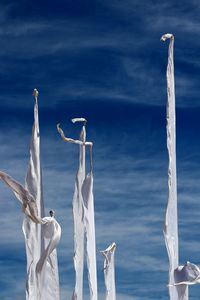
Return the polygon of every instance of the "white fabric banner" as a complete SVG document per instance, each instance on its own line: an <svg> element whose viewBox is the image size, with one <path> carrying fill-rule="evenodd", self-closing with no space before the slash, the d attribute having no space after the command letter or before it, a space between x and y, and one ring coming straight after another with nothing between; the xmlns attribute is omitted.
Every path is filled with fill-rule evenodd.
<svg viewBox="0 0 200 300"><path fill-rule="evenodd" d="M96 300L98 299L97 288L97 280L96 259L96 243L95 230L94 211L94 207L93 186L93 178L92 169L85 179L83 185L82 189L84 208L84 220L86 236L86 248L87 262L88 274L88 278L90 293L90 300Z"/></svg>
<svg viewBox="0 0 200 300"><path fill-rule="evenodd" d="M26 216L23 223L23 230L25 238L27 261L27 273L26 296L26 300L36 300L34 299L43 300L60 300L59 291L59 283L56 248L50 256L48 249L49 245L53 243L54 236L46 238L45 239L44 232L50 229L50 225L42 225L33 223L31 219ZM38 106L37 98L38 94L37 90L34 90L35 95L34 116L34 121L30 146L30 157L28 169L25 181L25 187L34 198L37 206L38 214L40 218L44 218L44 207L42 185L42 178L40 160L40 134L39 129ZM42 270L42 277L37 277L36 267L37 263L45 256L46 258ZM45 289L42 289L43 284L37 280L40 278L42 282L45 282Z"/></svg>
<svg viewBox="0 0 200 300"><path fill-rule="evenodd" d="M82 187L83 182L85 177L85 145L80 145L79 166L75 182L75 187L72 206L73 205L74 232L74 257L75 279L75 286L74 291L72 296L72 300L83 300L83 279L84 257L84 229L83 210ZM85 143L86 137L86 133L85 126L83 126L80 136L80 140Z"/></svg>
<svg viewBox="0 0 200 300"><path fill-rule="evenodd" d="M26 252L27 260L27 272L26 295L26 300L31 300L38 299L37 292L39 288L37 284L36 272L35 271L37 263L41 256L41 254L44 250L44 241L41 230L42 230L41 225L33 223L29 217L25 217L22 227L25 239ZM42 183L40 161L40 135L39 131L38 108L37 97L35 98L34 113L34 122L32 130L32 134L30 146L30 158L26 177L25 182L25 187L34 198L37 206L38 214L40 218L44 217L44 206L42 194Z"/></svg>
<svg viewBox="0 0 200 300"><path fill-rule="evenodd" d="M51 300L60 298L59 284L59 280L57 262L57 255L56 248L60 240L61 234L61 230L60 226L54 217L46 217L42 219L44 223L42 232L44 240L44 249L41 254L41 256L36 266L36 275L38 288L38 292L37 299L45 300L46 299L51 299Z"/></svg>
<svg viewBox="0 0 200 300"><path fill-rule="evenodd" d="M175 108L175 94L174 71L174 59L173 55L174 47L174 36L171 34L166 34L162 36L161 40L165 41L166 39L170 39L168 54L167 77L167 141L167 145L169 157L168 178L169 193L164 226L164 236L169 259L169 294L171 300L188 300L187 286L173 286L177 280L175 271L179 265L178 230L177 203L177 186L176 163L176 131Z"/></svg>
<svg viewBox="0 0 200 300"><path fill-rule="evenodd" d="M38 212L36 203L33 196L19 183L7 174L3 172L0 171L0 178L13 192L22 205L22 209L23 211L33 222L38 223L43 223L42 219L39 217L38 216Z"/></svg>
<svg viewBox="0 0 200 300"><path fill-rule="evenodd" d="M116 243L112 243L106 250L102 251L100 251L104 257L105 258L104 263L104 276L106 291L106 300L116 300L116 296L115 279L115 266L114 259L116 247Z"/></svg>
<svg viewBox="0 0 200 300"><path fill-rule="evenodd" d="M87 120L83 118L76 118L72 119L72 123L80 122L84 122L80 136L80 140L76 140L65 136L63 131L57 123L57 129L60 134L62 139L66 142L80 145L79 169L78 170L75 183L75 190L73 200L74 231L74 256L75 278L75 288L73 293L72 300L82 300L83 296L83 277L84 255L84 237L86 233L86 249L87 259L88 277L90 292L90 300L97 300L98 297L97 292L97 283L96 260L96 247L95 232L94 211L93 188L92 159L92 150L93 142L86 142L86 131L85 127ZM85 178L85 149L86 145L90 150L90 170L89 174Z"/></svg>
<svg viewBox="0 0 200 300"><path fill-rule="evenodd" d="M59 242L61 234L61 230L60 226L56 220L52 217L41 218L37 216L37 208L36 203L32 195L19 183L12 178L7 174L3 172L0 172L0 179L12 190L16 197L21 203L23 208L24 213L34 222L38 224L42 224L43 228L43 233L45 244L44 249L36 263L32 261L28 275L27 295L30 297L36 297L31 299L40 300L46 300L46 295L50 295L48 299L58 299L59 293L59 286L57 270L57 263L56 248ZM33 236L31 247L35 248L36 238L35 240ZM29 236L25 235L25 239L29 241ZM36 267L34 270L32 267L33 263ZM27 229L24 234L29 233ZM46 284L41 284L44 282ZM29 246L29 243L26 244ZM31 282L33 285L32 287Z"/></svg>

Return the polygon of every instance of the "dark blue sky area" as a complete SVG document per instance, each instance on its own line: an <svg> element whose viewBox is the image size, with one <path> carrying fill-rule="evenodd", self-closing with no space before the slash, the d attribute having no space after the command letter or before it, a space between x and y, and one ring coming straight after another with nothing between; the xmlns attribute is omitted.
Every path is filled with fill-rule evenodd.
<svg viewBox="0 0 200 300"><path fill-rule="evenodd" d="M94 141L94 182L97 246L99 250L106 248L113 240L117 243L116 262L116 274L117 300L167 300L168 261L162 233L164 213L167 201L167 169L168 161L166 145L166 119L165 115L166 97L166 72L168 43L163 44L160 40L161 35L168 32L175 35L175 66L177 117L177 149L180 249L181 264L188 260L195 263L200 263L199 251L200 245L199 227L200 195L199 179L200 175L200 144L199 140L200 122L200 90L199 83L200 65L199 61L200 45L200 4L198 0L184 1L107 0L59 1L0 1L0 146L0 168L23 183L28 161L28 150L33 119L33 108L32 89L37 88L40 93L39 98L41 137L41 152L44 181L45 210L52 208L56 210L58 220L62 227L62 239L58 248L62 300L71 298L74 283L73 258L73 230L71 207L75 174L78 162L78 149L73 145L67 145L61 140L56 131L58 121L70 137L78 137L80 126L69 123L72 117L86 117L88 121L88 140ZM4 185L0 184L1 235L0 244L0 300L25 300L24 292L26 267L24 244L21 227L23 217L20 206ZM99 300L104 300L103 259L98 255ZM195 300L199 290L199 286L190 288L190 299ZM87 276L85 276L85 300L88 296Z"/></svg>

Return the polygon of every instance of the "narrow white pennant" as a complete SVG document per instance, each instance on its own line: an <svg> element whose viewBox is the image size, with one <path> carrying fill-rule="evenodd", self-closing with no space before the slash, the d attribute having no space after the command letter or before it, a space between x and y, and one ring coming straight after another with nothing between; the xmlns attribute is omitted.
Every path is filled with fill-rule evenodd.
<svg viewBox="0 0 200 300"><path fill-rule="evenodd" d="M46 225L34 224L31 219L26 216L23 222L23 230L25 238L27 261L27 273L26 296L26 300L36 300L34 299L43 300L60 300L59 291L59 283L56 248L52 254L51 265L49 264L50 256L47 258L43 267L43 281L45 280L46 289L41 291L42 284L38 280L36 272L36 266L38 262L44 254L50 242L45 239L43 230ZM41 167L40 162L40 134L39 129L38 106L37 98L38 94L37 90L34 90L35 99L34 112L34 121L30 146L30 158L25 183L25 187L34 198L37 206L38 214L40 218L44 218L44 209Z"/></svg>
<svg viewBox="0 0 200 300"><path fill-rule="evenodd" d="M36 266L36 276L38 289L37 298L43 300L47 299L51 299L51 300L60 298L59 283L58 271L57 262L57 255L56 248L60 240L61 234L61 228L57 221L56 221L54 217L46 217L42 219L45 224L41 226L43 226L43 230L42 232L45 244L44 250L42 252L39 260Z"/></svg>
<svg viewBox="0 0 200 300"><path fill-rule="evenodd" d="M40 218L37 214L37 209L36 202L33 196L19 183L12 178L7 174L3 172L0 172L0 178L13 192L18 200L21 202L23 210L27 217L31 219L33 224L42 224L43 228L43 235L45 242L45 247L36 263L32 261L28 275L27 282L29 279L29 284L33 282L33 286L27 285L27 297L36 297L32 299L41 300L45 300L46 295L48 295L49 299L58 299L59 295L59 285L57 273L57 262L56 247L59 242L61 234L61 229L57 221L52 217ZM37 242L33 235L32 243L36 243ZM29 236L25 236L25 240L29 240ZM31 245L35 250L35 245L33 244ZM27 229L24 234L29 233ZM33 270L33 263L36 266ZM34 258L34 252L33 255Z"/></svg>
<svg viewBox="0 0 200 300"><path fill-rule="evenodd" d="M85 176L85 145L80 145L79 164L78 172L77 173L75 183L75 187L72 206L73 206L74 231L74 256L75 282L75 286L72 297L72 300L83 300L83 279L84 257L84 229L83 210L82 187ZM85 142L86 140L86 133L85 126L83 126L80 136L80 141Z"/></svg>
<svg viewBox="0 0 200 300"><path fill-rule="evenodd" d="M86 236L86 248L87 262L88 274L88 278L90 293L90 300L96 300L98 299L97 288L97 280L96 259L96 243L95 230L94 209L93 184L93 178L92 169L85 179L83 185L82 189L84 208L84 221Z"/></svg>
<svg viewBox="0 0 200 300"><path fill-rule="evenodd" d="M104 276L106 291L106 295L105 300L116 300L116 296L115 279L115 266L114 259L116 247L116 243L112 243L108 248L103 251L100 251L104 257Z"/></svg>
<svg viewBox="0 0 200 300"><path fill-rule="evenodd" d="M166 34L161 37L161 40L165 41L166 39L170 39L168 54L168 61L166 77L167 77L167 145L169 157L168 178L168 183L169 191L168 202L165 216L164 229L164 236L169 259L169 294L171 300L187 300L188 296L187 287L185 286L173 286L176 281L176 274L175 270L179 267L179 256L178 233L178 227L177 204L177 185L176 162L176 130L175 107L175 94L174 71L174 60L173 56L174 46L174 36L171 34Z"/></svg>
<svg viewBox="0 0 200 300"><path fill-rule="evenodd" d="M27 272L26 295L26 300L32 300L37 299L37 292L39 288L37 284L36 272L35 271L37 263L41 256L41 254L44 249L44 242L41 230L42 230L41 225L33 223L28 217L25 217L22 227L24 233L26 250L27 262ZM38 214L40 218L44 217L44 207L42 193L41 171L40 162L40 135L39 131L38 108L37 97L35 97L34 114L34 122L32 130L32 135L30 145L30 156L28 168L25 181L25 187L34 198L37 206Z"/></svg>
<svg viewBox="0 0 200 300"><path fill-rule="evenodd" d="M79 168L77 174L75 182L75 188L73 200L74 233L74 257L75 279L75 288L72 296L72 300L82 300L83 296L83 277L84 255L84 238L86 234L86 251L87 259L88 277L90 292L90 300L97 300L98 297L97 292L97 283L96 260L96 245L95 232L94 211L93 188L92 159L92 148L93 142L86 142L86 134L85 125L87 121L83 118L76 118L71 120L73 123L80 122L84 122L80 136L80 140L75 140L66 136L58 123L57 127L58 131L65 142L77 144L80 146ZM85 149L86 145L90 150L90 170L89 174L85 178Z"/></svg>

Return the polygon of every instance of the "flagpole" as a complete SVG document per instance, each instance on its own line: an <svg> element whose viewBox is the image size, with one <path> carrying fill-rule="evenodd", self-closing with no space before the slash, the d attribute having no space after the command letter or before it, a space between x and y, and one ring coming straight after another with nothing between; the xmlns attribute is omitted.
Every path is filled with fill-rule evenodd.
<svg viewBox="0 0 200 300"><path fill-rule="evenodd" d="M176 271L179 266L179 255L178 232L178 223L177 200L177 183L176 160L176 123L175 100L175 93L174 70L174 36L171 34L164 34L161 38L162 41L170 40L169 44L168 55L168 62L166 75L167 81L167 146L169 158L168 175L168 184L169 192L164 224L164 237L169 259L169 286L168 284L170 300L188 300L188 289L186 285L178 286L174 286L177 281L176 275Z"/></svg>

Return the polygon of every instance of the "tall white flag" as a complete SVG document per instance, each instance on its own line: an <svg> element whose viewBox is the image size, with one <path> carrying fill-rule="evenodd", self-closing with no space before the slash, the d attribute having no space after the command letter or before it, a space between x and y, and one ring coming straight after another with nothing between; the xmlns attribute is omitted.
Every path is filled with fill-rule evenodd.
<svg viewBox="0 0 200 300"><path fill-rule="evenodd" d="M83 118L76 118L71 120L73 123L80 122L85 122L80 135L80 140L75 140L71 138L65 137L63 130L59 127L59 123L57 126L58 131L65 142L73 143L80 145L79 169L76 178L75 185L75 189L73 201L74 229L74 255L75 277L75 289L71 300L82 300L83 288L83 276L84 254L84 238L86 234L86 251L87 259L88 279L90 291L90 300L97 300L98 297L97 292L97 282L96 259L96 244L95 233L94 210L93 187L92 158L92 143L86 141L86 132L85 128L86 120ZM85 174L85 146L89 146L90 152L90 171L86 177Z"/></svg>
<svg viewBox="0 0 200 300"><path fill-rule="evenodd" d="M43 277L42 277L45 282L45 289L42 293L40 290L41 285L36 275L36 265L41 258L49 244L49 240L45 240L43 225L33 223L28 217L25 217L23 224L23 230L25 238L27 261L27 273L26 296L27 300L60 300L59 291L59 282L56 250L53 251L50 257L46 260L45 267L45 271ZM40 160L40 135L39 130L38 107L38 92L35 88L34 93L35 100L34 111L34 122L32 131L32 135L30 147L30 157L28 169L25 181L25 187L34 198L38 209L38 216L43 219L44 215L44 208L42 186L42 178Z"/></svg>
<svg viewBox="0 0 200 300"><path fill-rule="evenodd" d="M103 251L100 251L104 257L104 276L106 291L106 296L105 300L116 300L116 296L115 279L115 266L114 259L116 247L116 243L112 243L108 248Z"/></svg>
<svg viewBox="0 0 200 300"><path fill-rule="evenodd" d="M84 258L84 229L83 210L82 187L83 182L85 177L85 145L80 145L79 164L78 172L77 173L75 183L75 187L72 206L73 205L74 232L74 256L75 282L75 287L73 293L72 300L83 300L83 280ZM80 137L80 141L85 142L86 138L86 133L85 126L83 126L81 132Z"/></svg>
<svg viewBox="0 0 200 300"><path fill-rule="evenodd" d="M168 55L167 75L167 141L167 145L169 157L168 178L169 193L164 225L164 236L169 259L169 290L170 300L188 300L188 289L186 285L178 286L173 285L179 280L176 275L179 265L179 256L178 233L178 227L177 204L177 185L176 162L176 130L175 107L175 94L174 71L174 59L173 55L174 47L174 36L171 34L166 34L161 37L162 42L166 40L166 39L170 39Z"/></svg>
<svg viewBox="0 0 200 300"><path fill-rule="evenodd" d="M86 235L86 248L87 262L88 274L88 278L90 293L90 300L96 300L98 299L97 288L97 281L96 258L96 240L95 231L94 208L94 204L93 187L93 183L92 160L92 146L90 146L90 171L86 177L83 183L82 190L84 209L84 223Z"/></svg>
<svg viewBox="0 0 200 300"><path fill-rule="evenodd" d="M34 198L37 206L38 211L38 215L40 218L44 217L44 207L42 195L42 183L40 161L40 138L39 127L38 112L37 91L35 91L36 95L35 94L34 117L34 122L32 130L32 134L30 146L30 158L29 162L28 169L25 181L25 187L28 191ZM26 300L32 300L37 299L37 291L38 289L35 268L36 270L36 265L41 256L41 254L44 249L44 241L41 230L41 225L33 223L28 217L25 217L22 228L24 233L27 259L27 272L26 295Z"/></svg>
<svg viewBox="0 0 200 300"><path fill-rule="evenodd" d="M61 230L60 226L52 214L51 217L46 217L42 219L45 224L41 225L43 226L42 235L43 233L44 243L45 247L41 254L40 258L36 266L36 276L38 288L37 299L42 300L48 299L53 300L53 299L60 300L59 281L57 261L57 253L56 248L60 240L61 234Z"/></svg>
<svg viewBox="0 0 200 300"><path fill-rule="evenodd" d="M57 263L56 252L56 248L59 242L61 234L61 230L60 226L54 217L54 213L51 211L51 217L47 217L43 218L38 217L38 211L35 199L34 198L25 187L24 187L7 174L0 171L0 178L13 192L18 200L21 202L23 211L27 217L31 219L34 224L42 224L43 228L43 234L45 241L45 245L44 249L41 254L36 264L34 261L35 269L28 274L34 275L34 282L32 278L27 278L32 280L34 286L31 286L31 291L27 293L27 297L34 294L35 300L56 299L58 282L55 281L57 274L57 269L55 263L55 257ZM35 239L32 239L33 243L31 246L34 248ZM30 267L32 269L33 260ZM49 298L45 298L47 294Z"/></svg>

